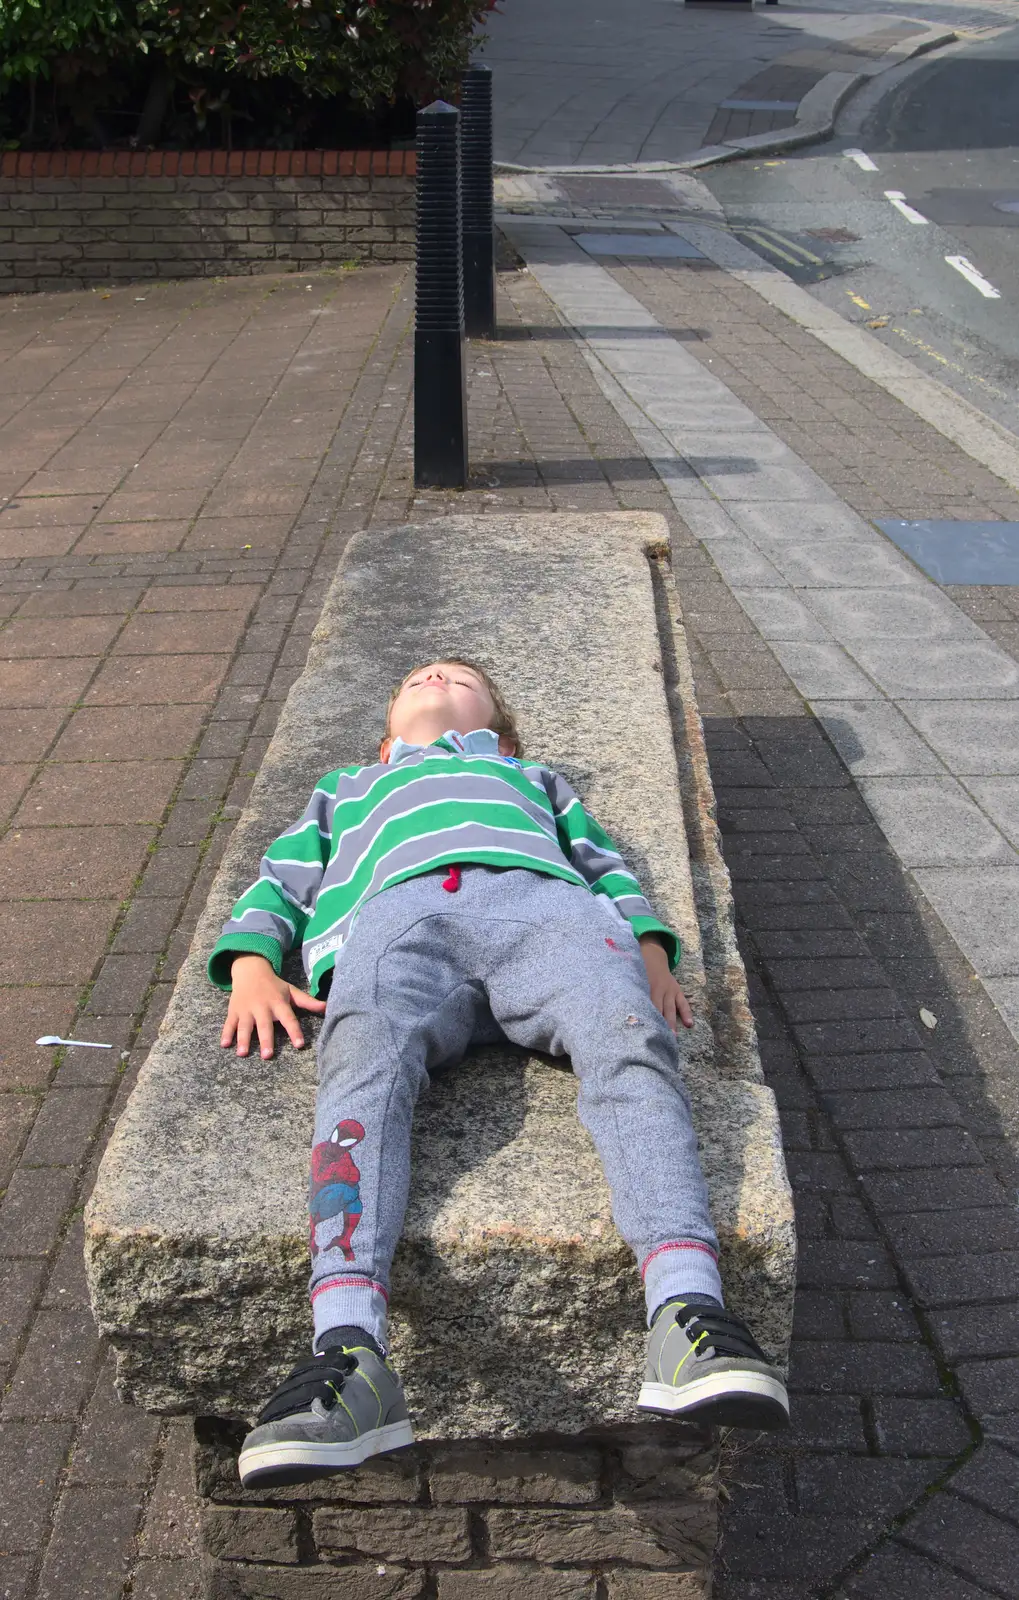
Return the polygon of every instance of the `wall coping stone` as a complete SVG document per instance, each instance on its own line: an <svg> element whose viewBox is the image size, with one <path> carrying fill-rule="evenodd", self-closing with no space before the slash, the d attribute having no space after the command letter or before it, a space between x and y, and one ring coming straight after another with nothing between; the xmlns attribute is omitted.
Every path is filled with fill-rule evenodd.
<svg viewBox="0 0 1019 1600"><path fill-rule="evenodd" d="M282 150L111 151L5 152L0 157L0 177L25 179L61 177L132 176L407 176L416 175L416 150L364 150Z"/></svg>
<svg viewBox="0 0 1019 1600"><path fill-rule="evenodd" d="M224 1004L203 973L208 950L268 841L293 819L322 771L375 757L388 689L419 658L463 651L489 664L519 713L524 744L566 773L616 839L662 913L681 933L698 1024L686 1042L686 1069L732 1304L780 1357L789 1338L796 1245L774 1096L762 1081L720 858L691 874L683 810L708 838L713 804L682 633L658 607L650 558L668 549L665 519L648 513L453 516L352 539L325 604L303 676L296 682L213 887L163 1024L106 1152L86 1215L86 1254L94 1315L116 1351L121 1395L151 1409L222 1417L253 1416L273 1381L308 1345L305 1176L316 1074L310 1050L241 1062L218 1046ZM482 1051L436 1081L418 1109L410 1209L393 1276L393 1343L420 1438L512 1438L631 1421L644 1360L643 1304L633 1260L611 1223L607 1189L592 1144L576 1118L573 1075L519 1051ZM679 766L667 675L683 694L687 749Z"/></svg>

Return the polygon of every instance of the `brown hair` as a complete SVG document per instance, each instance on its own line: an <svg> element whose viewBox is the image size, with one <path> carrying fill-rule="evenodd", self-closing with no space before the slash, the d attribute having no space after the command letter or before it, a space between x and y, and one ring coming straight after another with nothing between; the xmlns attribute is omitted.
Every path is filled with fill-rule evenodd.
<svg viewBox="0 0 1019 1600"><path fill-rule="evenodd" d="M393 704L410 677L425 666L439 662L468 669L482 681L488 691L493 703L494 713L491 723L493 731L514 740L517 756L521 754L521 742L514 715L506 703L499 689L485 669L475 662L462 657L451 656L434 658L415 667L391 691L386 713L385 736L390 737L390 721Z"/></svg>

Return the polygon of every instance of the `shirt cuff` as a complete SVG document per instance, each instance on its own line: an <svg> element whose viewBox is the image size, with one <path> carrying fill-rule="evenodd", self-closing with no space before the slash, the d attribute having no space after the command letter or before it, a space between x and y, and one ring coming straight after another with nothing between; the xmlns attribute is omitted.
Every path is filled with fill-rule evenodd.
<svg viewBox="0 0 1019 1600"><path fill-rule="evenodd" d="M268 935L239 933L223 935L217 943L209 959L207 970L210 979L214 985L225 992L230 992L232 988L231 968L233 957L242 954L258 954L269 960L276 974L280 975L282 968L283 952L279 941Z"/></svg>

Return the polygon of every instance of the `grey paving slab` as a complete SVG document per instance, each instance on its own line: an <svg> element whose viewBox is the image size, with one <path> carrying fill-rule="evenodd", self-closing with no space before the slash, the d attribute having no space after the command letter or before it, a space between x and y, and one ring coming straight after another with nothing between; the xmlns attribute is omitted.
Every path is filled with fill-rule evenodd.
<svg viewBox="0 0 1019 1600"><path fill-rule="evenodd" d="M919 731L952 771L960 775L1019 775L1019 703L1009 700L991 701L947 699L939 702L920 699L904 699L901 708L907 718Z"/></svg>
<svg viewBox="0 0 1019 1600"><path fill-rule="evenodd" d="M938 757L917 735L896 707L884 700L813 701L812 707L848 768L855 776L942 775L945 769Z"/></svg>
<svg viewBox="0 0 1019 1600"><path fill-rule="evenodd" d="M859 778L859 788L893 849L907 867L961 865L990 861L1010 862L1019 867L1019 855L956 780L952 777L886 776Z"/></svg>
<svg viewBox="0 0 1019 1600"><path fill-rule="evenodd" d="M1006 1024L1014 1035L1019 1037L1019 977L986 978L983 984Z"/></svg>
<svg viewBox="0 0 1019 1600"><path fill-rule="evenodd" d="M962 684L974 698L1011 698L1019 695L1019 665L989 640L984 643L857 639L852 642L852 655L891 698L955 699Z"/></svg>
<svg viewBox="0 0 1019 1600"><path fill-rule="evenodd" d="M783 578L764 556L747 542L736 537L704 540L705 545L718 569L731 585L758 588L774 587L783 591L786 586Z"/></svg>
<svg viewBox="0 0 1019 1600"><path fill-rule="evenodd" d="M798 504L790 510L770 505L740 504L732 507L731 512L734 520L754 542L767 550L773 543L814 545L827 541L873 543L875 535L872 527L848 507L839 503L828 503L820 505Z"/></svg>
<svg viewBox="0 0 1019 1600"><path fill-rule="evenodd" d="M818 544L786 542L769 548L769 557L793 587L846 589L908 587L916 580L906 561L889 547L861 542L843 545L833 540Z"/></svg>
<svg viewBox="0 0 1019 1600"><path fill-rule="evenodd" d="M725 501L767 501L791 504L802 501L827 501L834 503L838 497L818 477L802 466L785 466L762 463L754 466L753 470L740 472L716 470L703 472L704 481L709 490Z"/></svg>
<svg viewBox="0 0 1019 1600"><path fill-rule="evenodd" d="M880 692L855 665L840 646L834 643L816 643L808 641L782 641L771 644L775 654L802 694L809 700L854 699L880 699Z"/></svg>
<svg viewBox="0 0 1019 1600"><path fill-rule="evenodd" d="M800 600L786 588L734 589L736 598L758 628L762 636L768 640L808 640L828 643L829 636L824 626Z"/></svg>
<svg viewBox="0 0 1019 1600"><path fill-rule="evenodd" d="M985 812L1015 846L1019 847L1019 777L1001 777L1003 778L968 779L966 786Z"/></svg>
<svg viewBox="0 0 1019 1600"><path fill-rule="evenodd" d="M1019 867L1013 866L922 868L915 871L916 880L946 926L982 978L1019 975Z"/></svg>
<svg viewBox="0 0 1019 1600"><path fill-rule="evenodd" d="M931 577L939 583L977 585L1019 585L1019 523L999 521L972 522L953 520L925 520L912 522L882 519L876 525L902 549Z"/></svg>
<svg viewBox="0 0 1019 1600"><path fill-rule="evenodd" d="M952 639L986 643L986 634L949 599L933 587L922 589L908 582L894 589L841 588L811 591L806 598L807 604L835 638L844 641L862 638L881 639Z"/></svg>

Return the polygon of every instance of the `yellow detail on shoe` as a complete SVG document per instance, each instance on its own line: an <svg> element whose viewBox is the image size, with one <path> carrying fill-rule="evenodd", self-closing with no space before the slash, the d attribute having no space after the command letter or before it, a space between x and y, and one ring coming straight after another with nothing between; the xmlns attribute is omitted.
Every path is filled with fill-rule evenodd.
<svg viewBox="0 0 1019 1600"><path fill-rule="evenodd" d="M674 1386L679 1373L686 1360L697 1353L701 1345L708 1337L708 1333L705 1329L688 1347L674 1371L673 1376L670 1382ZM677 1324L673 1331L680 1331Z"/></svg>
<svg viewBox="0 0 1019 1600"><path fill-rule="evenodd" d="M357 1374L367 1385L376 1398L378 1409L378 1414L377 1423L381 1423L383 1415L383 1405L381 1398L377 1389L365 1372L359 1369Z"/></svg>
<svg viewBox="0 0 1019 1600"><path fill-rule="evenodd" d="M355 1437L358 1437L361 1431L356 1419L344 1400L340 1392L330 1380L327 1380L327 1387L331 1389L338 1403L348 1415L354 1429Z"/></svg>

